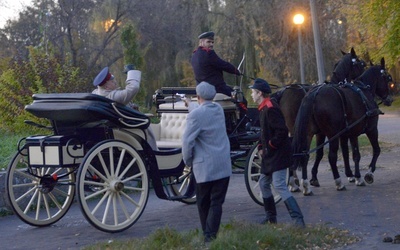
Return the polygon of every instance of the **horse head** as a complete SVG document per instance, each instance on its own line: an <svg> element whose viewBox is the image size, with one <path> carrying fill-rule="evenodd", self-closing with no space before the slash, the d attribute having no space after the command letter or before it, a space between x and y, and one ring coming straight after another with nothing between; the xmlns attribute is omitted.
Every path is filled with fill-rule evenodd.
<svg viewBox="0 0 400 250"><path fill-rule="evenodd" d="M331 78L331 82L333 83L337 83L345 81L351 81L355 79L361 75L364 71L365 70L366 64L363 60L359 59L354 49L352 47L350 51L348 54L342 51L341 52L343 55L342 59L338 62L335 65L332 77Z"/></svg>
<svg viewBox="0 0 400 250"><path fill-rule="evenodd" d="M356 79L363 83L365 87L366 87L371 91L373 95L379 97L384 105L390 106L393 101L393 99L390 93L390 89L389 85L392 80L392 76L386 71L385 66L385 61L382 57L380 65L373 65L365 72L359 77Z"/></svg>
<svg viewBox="0 0 400 250"><path fill-rule="evenodd" d="M382 99L382 103L386 106L390 106L392 104L393 100L393 99L390 93L390 83L394 81L393 80L392 76L386 71L385 66L385 61L383 57L381 60L380 71L381 77L379 77L380 81L379 80L376 89L376 95L380 97Z"/></svg>
<svg viewBox="0 0 400 250"><path fill-rule="evenodd" d="M349 80L353 80L355 79L363 73L366 67L366 65L365 61L359 58L356 54L353 48L352 47L350 53L351 59L351 69L349 72Z"/></svg>

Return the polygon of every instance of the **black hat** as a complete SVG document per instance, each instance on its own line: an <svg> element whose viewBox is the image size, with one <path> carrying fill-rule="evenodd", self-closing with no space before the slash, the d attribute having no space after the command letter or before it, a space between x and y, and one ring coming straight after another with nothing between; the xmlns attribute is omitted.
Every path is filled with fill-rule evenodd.
<svg viewBox="0 0 400 250"><path fill-rule="evenodd" d="M206 38L213 39L214 39L214 32L210 31L208 32L203 33L197 38L202 39Z"/></svg>
<svg viewBox="0 0 400 250"><path fill-rule="evenodd" d="M101 70L101 71L96 77L93 82L93 85L96 87L100 85L100 86L105 83L109 80L115 79L113 75L109 73L109 69L110 68L106 67Z"/></svg>
<svg viewBox="0 0 400 250"><path fill-rule="evenodd" d="M249 88L254 89L256 89L264 93L271 93L271 89L267 81L264 80L260 78L258 78L254 80L254 84L250 86L249 87Z"/></svg>

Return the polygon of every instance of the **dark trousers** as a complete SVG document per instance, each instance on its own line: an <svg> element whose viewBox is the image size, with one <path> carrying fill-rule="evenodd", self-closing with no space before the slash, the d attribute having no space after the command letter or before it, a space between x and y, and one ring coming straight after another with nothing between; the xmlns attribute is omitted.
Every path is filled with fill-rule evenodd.
<svg viewBox="0 0 400 250"><path fill-rule="evenodd" d="M216 238L217 233L219 229L220 224L222 215L222 205L224 202L228 187L230 177L208 182L196 184L196 197L199 215L203 232L206 239L211 239Z"/></svg>

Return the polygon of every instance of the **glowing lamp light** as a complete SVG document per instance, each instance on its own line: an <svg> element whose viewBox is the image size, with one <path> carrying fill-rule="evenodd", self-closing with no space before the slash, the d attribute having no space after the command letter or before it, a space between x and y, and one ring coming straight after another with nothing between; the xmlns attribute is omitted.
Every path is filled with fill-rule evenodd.
<svg viewBox="0 0 400 250"><path fill-rule="evenodd" d="M294 25L295 24L299 25L303 24L304 20L304 16L301 14L296 14L293 18Z"/></svg>

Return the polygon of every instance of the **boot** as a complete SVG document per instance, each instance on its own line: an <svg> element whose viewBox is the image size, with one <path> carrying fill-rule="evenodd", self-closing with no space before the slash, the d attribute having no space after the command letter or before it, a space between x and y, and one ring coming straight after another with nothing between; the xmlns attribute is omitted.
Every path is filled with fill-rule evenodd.
<svg viewBox="0 0 400 250"><path fill-rule="evenodd" d="M277 222L277 217L276 219L277 214L276 210L275 201L273 196L272 196L268 198L263 198L264 206L264 207L266 214L265 218L259 223L261 224L265 224L269 223L272 224L276 224Z"/></svg>
<svg viewBox="0 0 400 250"><path fill-rule="evenodd" d="M293 196L284 201L284 202L292 219L293 219L295 225L304 228L305 226L305 224L303 219L303 215L294 197Z"/></svg>

